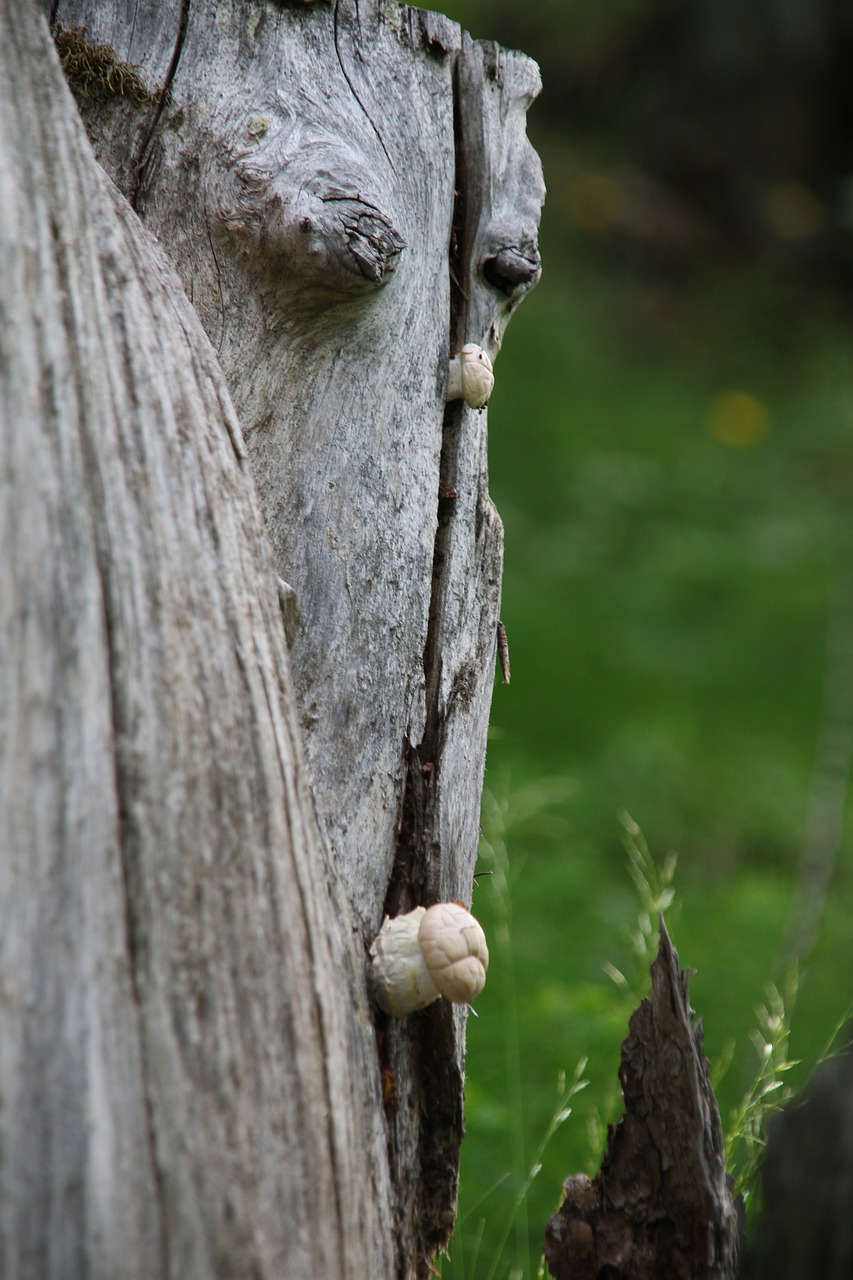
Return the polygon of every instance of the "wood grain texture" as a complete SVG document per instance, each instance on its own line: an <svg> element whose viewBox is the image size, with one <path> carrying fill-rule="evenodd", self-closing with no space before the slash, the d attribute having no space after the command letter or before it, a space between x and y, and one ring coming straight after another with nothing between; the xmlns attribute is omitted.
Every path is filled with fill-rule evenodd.
<svg viewBox="0 0 853 1280"><path fill-rule="evenodd" d="M387 1157L361 949L333 866L318 838L305 777L273 565L263 537L240 428L212 351L170 267L92 160L47 36L28 8L0 3L0 268L2 272L0 447L0 1274L7 1280L90 1277L389 1276L395 1273Z"/></svg>
<svg viewBox="0 0 853 1280"><path fill-rule="evenodd" d="M428 622L448 341L449 283L447 256L454 196L453 105L448 54L418 58L409 44L410 30L366 19L344 5L285 8L272 4L235 6L226 24L217 5L193 5L147 185L137 204L148 225L166 246L218 354L245 432L261 506L279 574L295 589L301 620L291 651L317 810L346 874L366 938L378 929L395 847L409 741L420 741L425 714L423 656ZM119 181L128 138L122 120L94 121L102 162Z"/></svg>
<svg viewBox="0 0 853 1280"><path fill-rule="evenodd" d="M157 22L152 5L128 13L96 0L57 0L56 30L78 30L134 59L157 104L135 105L107 93L78 98L97 157L164 247L214 348L234 402L277 577L292 587L299 618L289 654L313 802L359 930L355 944L368 946L386 911L471 895L500 597L502 528L488 494L487 415L444 403L450 351L474 340L496 355L509 315L539 275L536 227L543 191L540 167L523 133L524 114L539 85L530 60L473 42L439 14L360 0L304 5L196 1L180 6L177 55L166 65L164 30L153 36L151 56L137 52L137 29ZM378 1054L367 1069L377 1089L381 1066L397 1083L385 1110L397 1262L400 1275L427 1274L430 1256L448 1237L455 1210L462 1114L464 1012L442 1004L400 1024L376 1017ZM173 34L176 17L170 8L162 20Z"/></svg>
<svg viewBox="0 0 853 1280"><path fill-rule="evenodd" d="M424 667L426 678L426 718L421 741L414 740L397 856L385 908L393 915L423 901L469 900L479 837L479 797L482 787L491 696L495 671L503 550L503 527L488 492L487 414L456 402L444 407L438 511ZM531 60L463 36L454 67L456 150L456 195L451 242L451 350L473 341L496 356L510 313L539 277L536 233L544 190L539 162L519 126L540 82ZM386 1068L432 1105L417 1109L408 1098L391 1110L392 1166L432 1247L447 1240L455 1212L459 1149L464 1131L462 1105L466 1009L440 1003L409 1019L407 1028L389 1023L382 1035ZM488 264L503 243L519 243L536 256L537 270L505 291L505 283L489 279Z"/></svg>
<svg viewBox="0 0 853 1280"><path fill-rule="evenodd" d="M154 90L166 83L179 44L183 6L181 0L112 0L107 5L101 0L75 0L71 22L63 0L42 0L41 8L48 21L63 26L72 25L84 31L89 43L108 46L121 62L134 66Z"/></svg>
<svg viewBox="0 0 853 1280"><path fill-rule="evenodd" d="M123 146L113 157L115 164L105 166L124 194L135 204L153 159L156 132L179 58L186 18L187 0L78 0L67 6L63 0L42 0L42 9L56 32L66 36L66 48L59 44L66 74L93 125L89 132L96 145L105 128L123 137ZM108 71L113 60L125 74L134 76L145 95L130 95L110 89Z"/></svg>
<svg viewBox="0 0 853 1280"><path fill-rule="evenodd" d="M530 60L473 42L439 15L342 3L327 7L234 6L225 23L208 4L191 5L179 61L137 206L176 264L223 366L244 430L278 571L295 589L302 621L292 655L317 806L346 874L367 935L379 925L399 829L409 746L421 746L429 713L436 722L464 704L478 710L472 733L463 714L447 769L457 810L440 835L442 871L432 893L469 896L493 664L503 535L487 494L486 417L444 405L446 367L451 348L476 340L496 354L507 318L539 273L535 237L543 191L538 163L523 133L524 113L539 84ZM102 161L121 186L130 141L125 119L95 110L86 114ZM495 282L494 262L515 247L536 261L532 276ZM58 21L78 24L77 1L61 0ZM461 534L436 546L437 528L452 521ZM455 503L438 502L441 483L458 491ZM447 268L453 240L457 287ZM452 616L439 597L456 601Z"/></svg>
<svg viewBox="0 0 853 1280"><path fill-rule="evenodd" d="M569 1177L564 1184L566 1199L548 1226L544 1249L550 1273L558 1280L726 1280L734 1280L738 1272L742 1210L733 1203L726 1179L721 1125L704 1055L701 1029L689 1005L686 973L681 971L662 919L659 953L652 967L652 992L632 1015L629 1035L623 1045L620 1072L625 1114L610 1130L601 1169L592 1182L582 1174Z"/></svg>

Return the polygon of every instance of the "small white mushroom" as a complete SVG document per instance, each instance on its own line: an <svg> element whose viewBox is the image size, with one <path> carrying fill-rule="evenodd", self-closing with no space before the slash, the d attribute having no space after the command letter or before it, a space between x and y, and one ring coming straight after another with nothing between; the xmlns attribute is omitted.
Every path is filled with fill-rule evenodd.
<svg viewBox="0 0 853 1280"><path fill-rule="evenodd" d="M386 918L371 948L371 982L376 1001L385 1012L400 1016L425 1007L441 996L453 1001L467 1003L482 991L489 959L485 935L477 920L459 903L439 903L427 909L419 907L400 917Z"/></svg>
<svg viewBox="0 0 853 1280"><path fill-rule="evenodd" d="M465 345L458 353L451 357L449 365L446 397L447 401L463 398L468 406L475 409L482 409L488 402L494 386L494 378L492 364L486 352L475 344L471 343Z"/></svg>

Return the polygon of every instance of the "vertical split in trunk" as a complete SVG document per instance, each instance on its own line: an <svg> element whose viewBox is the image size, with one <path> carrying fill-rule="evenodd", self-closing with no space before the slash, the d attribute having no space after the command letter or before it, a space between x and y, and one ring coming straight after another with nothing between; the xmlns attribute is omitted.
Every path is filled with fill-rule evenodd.
<svg viewBox="0 0 853 1280"><path fill-rule="evenodd" d="M503 528L488 493L487 414L455 401L444 405L429 613L424 651L425 715L422 739L408 748L408 772L397 856L385 905L388 915L446 899L470 903L479 832L479 816L500 607ZM464 37L453 66L455 190L448 251L449 299L446 358L470 341L496 356L509 315L539 275L535 238L543 192L538 161L518 128L539 81L530 61ZM427 1275L432 1253L448 1242L456 1212L460 1145L464 1133L463 1100L466 1009L440 1001L396 1026L382 1025L379 1037L385 1072L399 1087L387 1108L393 1174L401 1196L401 1255L416 1258L417 1275ZM496 286L483 267L500 247L525 243L536 268L506 288Z"/></svg>
<svg viewBox="0 0 853 1280"><path fill-rule="evenodd" d="M386 1105L392 1173L402 1211L399 1218L400 1278L429 1276L432 1256L448 1244L456 1215L460 1148L464 1132L463 1093L464 1029L466 1010L456 1010L443 999L400 1022L379 1014L378 1041L385 1079L394 1083ZM452 627L447 616L447 594L453 585L446 568L460 491L470 490L474 476L459 473L459 438L469 412L459 400L444 405L436 507L437 511L428 618L423 657L425 688L425 718L421 742L407 745L407 772L396 858L385 902L385 915L396 916L418 905L429 905L445 899L449 865L454 868L457 885L453 896L469 902L473 864L469 848L470 873L459 866L458 850L443 848L435 834L441 827L440 803L445 742L451 706L443 705L442 674ZM460 280L463 253L460 242L467 191L457 65L454 61L453 94L455 193L448 257L450 288L447 357L465 343L466 299Z"/></svg>

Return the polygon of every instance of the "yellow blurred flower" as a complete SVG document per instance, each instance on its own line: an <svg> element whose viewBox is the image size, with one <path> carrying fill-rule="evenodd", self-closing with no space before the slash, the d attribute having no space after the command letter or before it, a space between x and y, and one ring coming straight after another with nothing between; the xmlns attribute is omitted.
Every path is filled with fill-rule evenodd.
<svg viewBox="0 0 853 1280"><path fill-rule="evenodd" d="M740 391L730 391L721 394L714 399L707 412L706 421L707 428L712 437L725 446L737 449L746 449L754 447L763 441L769 434L772 422L772 414L766 405L754 395Z"/></svg>

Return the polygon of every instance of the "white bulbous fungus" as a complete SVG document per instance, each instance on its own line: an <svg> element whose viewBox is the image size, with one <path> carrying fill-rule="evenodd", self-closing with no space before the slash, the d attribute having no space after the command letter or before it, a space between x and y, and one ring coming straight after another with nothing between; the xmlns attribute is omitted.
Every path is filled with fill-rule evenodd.
<svg viewBox="0 0 853 1280"><path fill-rule="evenodd" d="M488 402L494 386L494 379L492 363L484 349L473 343L468 343L450 359L449 365L446 397L447 401L463 398L468 406L475 409L482 409Z"/></svg>
<svg viewBox="0 0 853 1280"><path fill-rule="evenodd" d="M484 932L474 917L460 903L441 903L428 908L418 907L406 914L395 918L386 918L371 948L371 985L376 1002L386 1012L399 1017L425 1007L441 996L455 1002L468 1003L483 989L489 958Z"/></svg>

